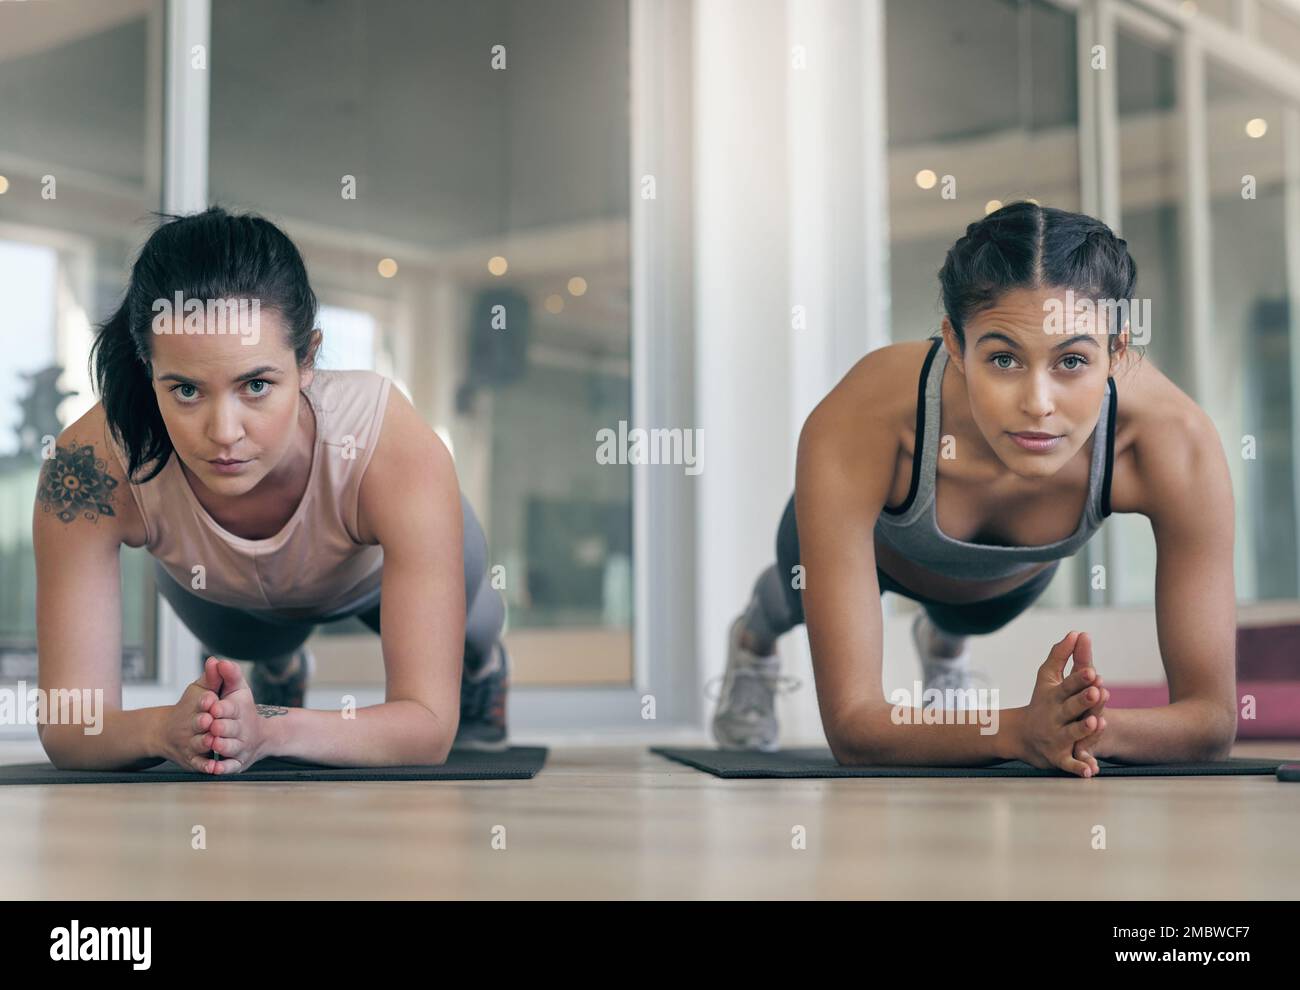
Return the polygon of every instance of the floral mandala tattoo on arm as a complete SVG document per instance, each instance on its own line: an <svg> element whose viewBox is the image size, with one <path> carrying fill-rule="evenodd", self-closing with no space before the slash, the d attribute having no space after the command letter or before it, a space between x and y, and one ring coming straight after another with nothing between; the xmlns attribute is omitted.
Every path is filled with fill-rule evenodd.
<svg viewBox="0 0 1300 990"><path fill-rule="evenodd" d="M70 523L80 516L97 524L100 516L115 516L113 505L115 489L119 482L108 473L106 459L96 457L94 447L90 445L79 445L74 443L66 447L56 447L55 456L46 461L40 477L37 498L44 512L54 512L62 522Z"/></svg>

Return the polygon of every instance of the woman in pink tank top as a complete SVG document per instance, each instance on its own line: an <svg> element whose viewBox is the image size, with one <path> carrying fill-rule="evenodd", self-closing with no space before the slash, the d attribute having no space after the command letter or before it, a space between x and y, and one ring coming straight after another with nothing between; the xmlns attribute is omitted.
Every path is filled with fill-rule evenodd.
<svg viewBox="0 0 1300 990"><path fill-rule="evenodd" d="M505 604L488 579L486 539L459 486L450 453L403 395L384 376L362 371L317 371L317 301L298 250L278 227L255 214L234 215L215 207L188 217L165 217L140 251L121 307L97 328L92 357L100 403L62 434L42 473L34 524L38 579L38 642L41 688L104 689L102 730L93 737L66 725L41 725L41 741L57 767L144 769L165 760L207 774L237 773L269 756L340 767L441 764L453 747L504 748L508 659L500 640ZM118 548L144 545L154 557L159 589L211 656L176 705L121 711ZM317 624L355 616L381 636L386 676L384 703L340 713L303 707L312 658L303 643ZM255 662L247 681L235 659Z"/></svg>

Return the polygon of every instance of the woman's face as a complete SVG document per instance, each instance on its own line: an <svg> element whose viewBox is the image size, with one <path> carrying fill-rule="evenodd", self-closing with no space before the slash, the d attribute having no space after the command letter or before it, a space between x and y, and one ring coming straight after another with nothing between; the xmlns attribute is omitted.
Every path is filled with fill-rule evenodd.
<svg viewBox="0 0 1300 990"><path fill-rule="evenodd" d="M175 451L188 469L213 493L237 497L251 490L278 466L294 446L300 409L299 389L311 383L312 371L300 372L277 312L261 312L259 334L217 333L212 334L154 333L152 340L153 385L158 405ZM241 462L224 467L214 462L222 460Z"/></svg>
<svg viewBox="0 0 1300 990"><path fill-rule="evenodd" d="M1026 478L1047 477L1056 473L1085 444L1096 426L1111 369L1106 319L1066 307L1065 289L1014 289L966 321L964 355L946 317L943 328L949 355L963 373L974 421L996 455L1016 474ZM1048 438L1016 437L1025 434L1046 434Z"/></svg>

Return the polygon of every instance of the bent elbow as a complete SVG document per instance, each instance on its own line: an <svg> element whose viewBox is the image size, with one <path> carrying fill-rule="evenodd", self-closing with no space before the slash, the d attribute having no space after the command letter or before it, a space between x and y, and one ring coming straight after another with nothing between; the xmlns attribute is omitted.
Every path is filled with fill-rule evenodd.
<svg viewBox="0 0 1300 990"><path fill-rule="evenodd" d="M450 755L452 747L453 740L449 739L443 740L440 739L432 751L429 759L427 765L434 766L440 766L446 763Z"/></svg>
<svg viewBox="0 0 1300 990"><path fill-rule="evenodd" d="M432 746L427 758L427 765L440 766L446 763L454 746L457 732L457 726L454 721L451 725L435 715L433 729L430 735Z"/></svg>
<svg viewBox="0 0 1300 990"><path fill-rule="evenodd" d="M1214 762L1226 760L1229 756L1235 742L1238 728L1236 711L1234 707L1222 707L1216 704L1210 718L1206 719L1207 726L1201 737L1201 751L1198 755L1199 759Z"/></svg>
<svg viewBox="0 0 1300 990"><path fill-rule="evenodd" d="M865 732L859 723L852 726L828 726L826 732L827 741L832 754L837 763L842 766L852 766L873 765L880 762L880 756L873 738Z"/></svg>
<svg viewBox="0 0 1300 990"><path fill-rule="evenodd" d="M846 766L875 765L886 762L881 744L877 706L868 701L851 708L845 709L826 719L824 729L829 747L837 763Z"/></svg>
<svg viewBox="0 0 1300 990"><path fill-rule="evenodd" d="M1226 729L1221 729L1211 734L1207 741L1205 759L1211 762L1218 762L1227 760L1230 756L1237 736L1237 726L1234 712L1232 719L1228 720Z"/></svg>
<svg viewBox="0 0 1300 990"><path fill-rule="evenodd" d="M414 732L415 744L407 746L399 760L426 766L439 766L445 763L453 747L458 726L458 719L454 718L449 721L440 715L434 706L418 699L406 699L419 708L423 724Z"/></svg>
<svg viewBox="0 0 1300 990"><path fill-rule="evenodd" d="M42 724L38 726L38 736L47 757L54 768L60 770L74 770L81 769L74 748L68 745L63 733L54 730L58 727Z"/></svg>
<svg viewBox="0 0 1300 990"><path fill-rule="evenodd" d="M1200 755L1200 759L1196 762L1218 763L1229 760L1233 748L1231 743L1219 744L1207 747Z"/></svg>

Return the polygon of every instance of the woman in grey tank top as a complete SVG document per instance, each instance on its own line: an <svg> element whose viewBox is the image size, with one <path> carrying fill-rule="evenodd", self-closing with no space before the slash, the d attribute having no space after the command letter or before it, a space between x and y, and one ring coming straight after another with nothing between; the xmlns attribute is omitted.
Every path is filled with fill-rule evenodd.
<svg viewBox="0 0 1300 990"><path fill-rule="evenodd" d="M775 648L777 637L807 620L824 731L839 762L972 765L1015 759L1088 777L1100 771L1098 760L1172 762L1225 755L1235 735L1235 599L1232 570L1233 506L1226 461L1214 425L1193 401L1147 362L1134 360L1131 341L1147 331L1129 319L1137 272L1125 242L1095 218L1019 201L974 222L948 252L939 276L944 314L940 333L927 342L887 346L865 357L812 413L801 434L795 490L778 525L775 562L758 577L747 610L731 624L721 696L711 725L720 746L770 751L779 747L774 697L782 683ZM1114 502L1150 518L1160 555L1156 613L1172 703L1160 709L1103 713L1109 693L1094 665L1089 634L1073 630L1053 646L1038 675L1029 706L1002 711L971 683L967 637L999 630L1042 594L1062 559L1081 549L1112 512ZM878 588L921 603L911 634L922 666L922 690L885 701L880 683L882 611L866 597ZM1120 392L1116 376L1125 384L1126 421L1137 425L1117 460Z"/></svg>

